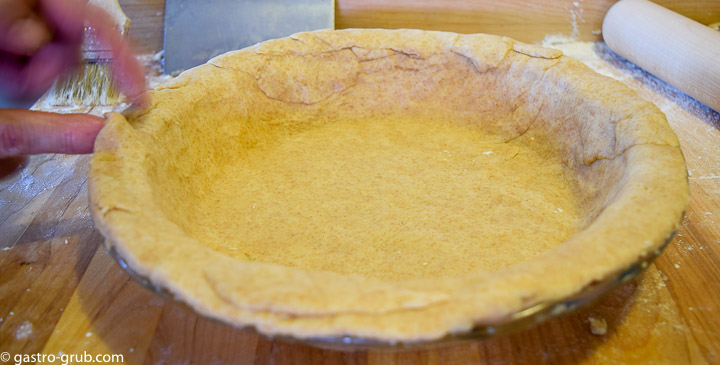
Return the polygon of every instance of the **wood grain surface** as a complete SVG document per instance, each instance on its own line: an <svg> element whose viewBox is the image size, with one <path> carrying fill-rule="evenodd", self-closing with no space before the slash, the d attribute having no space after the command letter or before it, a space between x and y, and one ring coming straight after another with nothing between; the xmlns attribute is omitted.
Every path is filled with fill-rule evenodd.
<svg viewBox="0 0 720 365"><path fill-rule="evenodd" d="M379 351L341 352L272 340L245 330L236 329L199 317L190 311L143 288L124 273L102 247L102 236L94 229L88 207L87 180L89 156L38 155L22 160L14 173L0 181L0 351L11 354L120 354L128 364L169 364L186 363L209 364L455 364L513 363L520 364L612 364L633 363L656 364L720 364L720 189L720 116L664 83L636 69L596 44L592 58L586 61L591 67L617 78L660 107L679 136L690 174L691 202L680 230L661 257L638 278L615 290L590 307L509 336L446 346L397 352ZM606 334L592 334L591 318L606 320ZM100 115L104 110L89 110Z"/></svg>
<svg viewBox="0 0 720 365"><path fill-rule="evenodd" d="M451 31L462 33L483 33L504 35L526 42L540 42L549 34L575 35L580 40L599 40L602 21L606 12L616 0L394 0L334 0L336 29L351 28L410 28ZM131 20L130 37L141 52L157 52L163 49L164 0L118 0ZM720 0L655 0L655 2L705 25L720 21ZM333 0L327 0L329 7Z"/></svg>
<svg viewBox="0 0 720 365"><path fill-rule="evenodd" d="M540 42L548 34L561 34L588 41L601 39L600 31L605 12L618 0L528 0L524 1L464 0L429 1L407 0L386 1L381 0L337 0L336 5L336 28L413 28L450 31L461 33L484 33L504 35L525 42ZM711 0L687 1L665 0L656 0L655 2L705 24L720 20L720 2Z"/></svg>

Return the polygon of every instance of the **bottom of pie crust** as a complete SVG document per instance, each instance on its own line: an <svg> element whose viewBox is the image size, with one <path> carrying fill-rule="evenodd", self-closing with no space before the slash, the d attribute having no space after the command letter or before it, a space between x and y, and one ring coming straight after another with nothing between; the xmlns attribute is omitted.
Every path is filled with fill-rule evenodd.
<svg viewBox="0 0 720 365"><path fill-rule="evenodd" d="M538 154L534 137L508 141L474 128L440 120L393 116L380 118L340 121L310 128L294 133L280 133L268 142L238 152L244 157L225 168L205 191L194 212L189 234L206 246L240 260L273 263L304 269L356 274L389 280L461 276L469 272L497 270L529 259L560 244L579 229L580 216L575 195L567 180L560 159Z"/></svg>

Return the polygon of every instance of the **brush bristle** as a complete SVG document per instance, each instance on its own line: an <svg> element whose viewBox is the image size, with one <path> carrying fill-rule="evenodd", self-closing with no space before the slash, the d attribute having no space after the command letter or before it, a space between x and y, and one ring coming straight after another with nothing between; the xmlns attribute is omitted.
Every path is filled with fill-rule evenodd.
<svg viewBox="0 0 720 365"><path fill-rule="evenodd" d="M106 62L88 62L81 65L62 76L56 81L48 96L48 102L54 106L69 106L73 105L84 106L114 105L120 101L120 95L114 82L110 70L110 64Z"/></svg>

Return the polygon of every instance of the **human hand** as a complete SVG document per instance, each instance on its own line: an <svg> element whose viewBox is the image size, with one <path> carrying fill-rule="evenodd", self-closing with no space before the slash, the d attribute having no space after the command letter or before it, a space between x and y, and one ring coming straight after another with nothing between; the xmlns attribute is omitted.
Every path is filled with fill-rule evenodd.
<svg viewBox="0 0 720 365"><path fill-rule="evenodd" d="M60 153L75 154L92 153L94 140L104 123L104 118L88 114L66 114L52 113L19 109L0 109L0 161L4 158L29 154L48 153Z"/></svg>
<svg viewBox="0 0 720 365"><path fill-rule="evenodd" d="M141 105L147 102L139 98L145 90L144 73L129 45L125 43L117 30L111 17L101 9L88 5L85 0L0 0L0 92L17 99L37 98L50 87L55 78L78 63L85 24L94 27L98 37L113 51L112 73L120 91ZM82 114L60 114L11 109L0 109L0 167L8 164L8 157L39 153L91 153L96 135L102 127L103 118Z"/></svg>
<svg viewBox="0 0 720 365"><path fill-rule="evenodd" d="M55 78L78 63L84 28L86 24L94 28L99 39L111 49L114 57L112 65L113 76L120 90L132 100L141 95L145 88L144 71L136 60L132 50L119 34L111 17L101 9L87 4L85 0L0 0L0 92L17 99L37 98L49 88Z"/></svg>
<svg viewBox="0 0 720 365"><path fill-rule="evenodd" d="M66 114L50 113L20 109L0 109L0 179L10 174L22 164L23 160L19 156L42 153L58 153L73 154L92 153L95 137L103 126L104 119L90 114Z"/></svg>

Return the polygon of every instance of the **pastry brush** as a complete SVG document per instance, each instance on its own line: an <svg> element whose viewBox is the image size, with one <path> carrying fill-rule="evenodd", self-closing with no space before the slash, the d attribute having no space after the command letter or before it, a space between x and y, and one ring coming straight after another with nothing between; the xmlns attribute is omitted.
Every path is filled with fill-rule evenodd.
<svg viewBox="0 0 720 365"><path fill-rule="evenodd" d="M110 68L113 60L113 54L110 48L99 38L96 30L86 23L84 30L84 38L81 48L81 62L77 67L60 76L55 82L46 99L49 104L55 106L83 106L112 105L118 103L120 99L120 94L112 76ZM90 0L88 4L98 6L110 14L121 36L125 35L129 27L129 20L120 7L116 0Z"/></svg>

